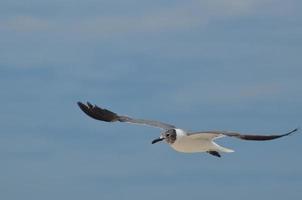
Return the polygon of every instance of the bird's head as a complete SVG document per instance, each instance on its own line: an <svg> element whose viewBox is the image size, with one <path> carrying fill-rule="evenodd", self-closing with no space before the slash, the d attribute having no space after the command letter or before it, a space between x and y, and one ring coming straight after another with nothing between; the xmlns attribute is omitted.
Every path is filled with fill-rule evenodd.
<svg viewBox="0 0 302 200"><path fill-rule="evenodd" d="M176 130L174 129L170 129L162 133L161 134L159 138L153 140L152 143L153 144L157 143L158 142L163 141L163 140L169 144L173 144L175 142L176 138Z"/></svg>

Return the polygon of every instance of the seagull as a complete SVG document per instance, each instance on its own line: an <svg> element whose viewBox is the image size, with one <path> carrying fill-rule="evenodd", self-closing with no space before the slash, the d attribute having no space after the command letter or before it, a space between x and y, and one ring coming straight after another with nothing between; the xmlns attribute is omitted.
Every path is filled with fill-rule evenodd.
<svg viewBox="0 0 302 200"><path fill-rule="evenodd" d="M265 135L251 134L242 134L237 132L219 131L210 131L188 132L182 129L177 128L173 125L157 121L152 120L138 119L132 118L128 116L120 115L109 110L99 107L88 102L85 104L78 102L78 105L82 111L92 118L98 120L106 122L123 122L135 124L140 125L145 125L155 127L161 129L163 131L160 135L160 137L153 140L152 144L162 141L164 141L168 144L175 150L179 152L187 153L191 153L204 152L217 157L221 157L221 152L229 153L234 152L234 150L218 145L215 141L216 139L224 137L230 137L237 138L243 140L261 141L272 140L286 136L290 135L298 130L297 128L291 131L284 134Z"/></svg>

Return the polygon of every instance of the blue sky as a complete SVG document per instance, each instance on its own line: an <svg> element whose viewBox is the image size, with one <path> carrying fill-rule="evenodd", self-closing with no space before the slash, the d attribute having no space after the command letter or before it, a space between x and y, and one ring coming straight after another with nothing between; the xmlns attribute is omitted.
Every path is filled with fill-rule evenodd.
<svg viewBox="0 0 302 200"><path fill-rule="evenodd" d="M30 0L26 1L2 0L0 6L0 90L1 94L0 133L0 198L10 200L91 199L222 199L301 199L302 172L301 141L301 131L293 136L270 142L244 142L228 138L217 142L236 150L234 154L226 154L220 159L204 154L183 154L175 152L165 144L151 145L151 141L159 135L159 130L147 127L140 127L123 124L108 124L89 119L76 106L77 101L89 101L117 112L135 117L161 120L188 130L231 130L252 133L263 133L284 132L302 125L302 63L301 59L302 45L302 2L297 0L280 1L264 0L204 0L173 1L117 0L52 0Z"/></svg>

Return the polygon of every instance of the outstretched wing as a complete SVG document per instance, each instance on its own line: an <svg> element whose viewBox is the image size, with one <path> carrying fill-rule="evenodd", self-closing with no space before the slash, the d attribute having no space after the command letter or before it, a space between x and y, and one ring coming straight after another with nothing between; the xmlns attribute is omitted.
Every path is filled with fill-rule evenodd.
<svg viewBox="0 0 302 200"><path fill-rule="evenodd" d="M297 131L298 130L297 128L285 134L264 135L250 134L241 134L236 132L218 131L206 131L198 132L188 133L188 136L196 138L213 139L220 137L227 136L231 137L235 137L239 139L246 140L263 141L268 140L272 140L286 136L287 136Z"/></svg>
<svg viewBox="0 0 302 200"><path fill-rule="evenodd" d="M167 130L175 128L175 126L157 121L140 119L134 119L127 116L125 116L119 115L113 112L106 109L101 108L95 105L93 105L88 102L87 101L87 105L80 102L78 102L78 105L84 113L85 113L89 116L97 120L108 122L124 122L136 124L146 125L155 127Z"/></svg>

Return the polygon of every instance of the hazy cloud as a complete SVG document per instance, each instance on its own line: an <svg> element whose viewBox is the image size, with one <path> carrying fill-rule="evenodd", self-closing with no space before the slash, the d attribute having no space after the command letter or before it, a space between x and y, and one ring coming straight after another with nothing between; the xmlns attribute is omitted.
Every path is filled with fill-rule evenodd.
<svg viewBox="0 0 302 200"><path fill-rule="evenodd" d="M93 15L86 15L84 14L76 15L65 8L66 15L59 18L55 16L40 16L34 13L26 15L18 15L10 16L0 20L0 30L7 30L21 32L25 32L30 31L34 32L41 31L47 31L61 33L66 33L74 35L93 35L97 37L109 37L126 34L139 33L147 33L167 31L184 30L191 28L202 27L216 20L244 16L264 12L266 9L271 10L279 10L280 6L271 0L257 1L249 0L245 1L231 0L206 1L194 0L184 2L177 2L172 5L170 4L163 7L153 7L149 9L144 8L146 12L133 12L132 14L124 13L96 13ZM289 1L286 5L286 12L291 12L294 8Z"/></svg>
<svg viewBox="0 0 302 200"><path fill-rule="evenodd" d="M44 31L49 30L49 29L51 26L49 22L49 20L46 20L38 17L30 16L21 16L17 15L19 16L14 16L7 19L0 19L0 31L6 31L25 32L31 32Z"/></svg>

